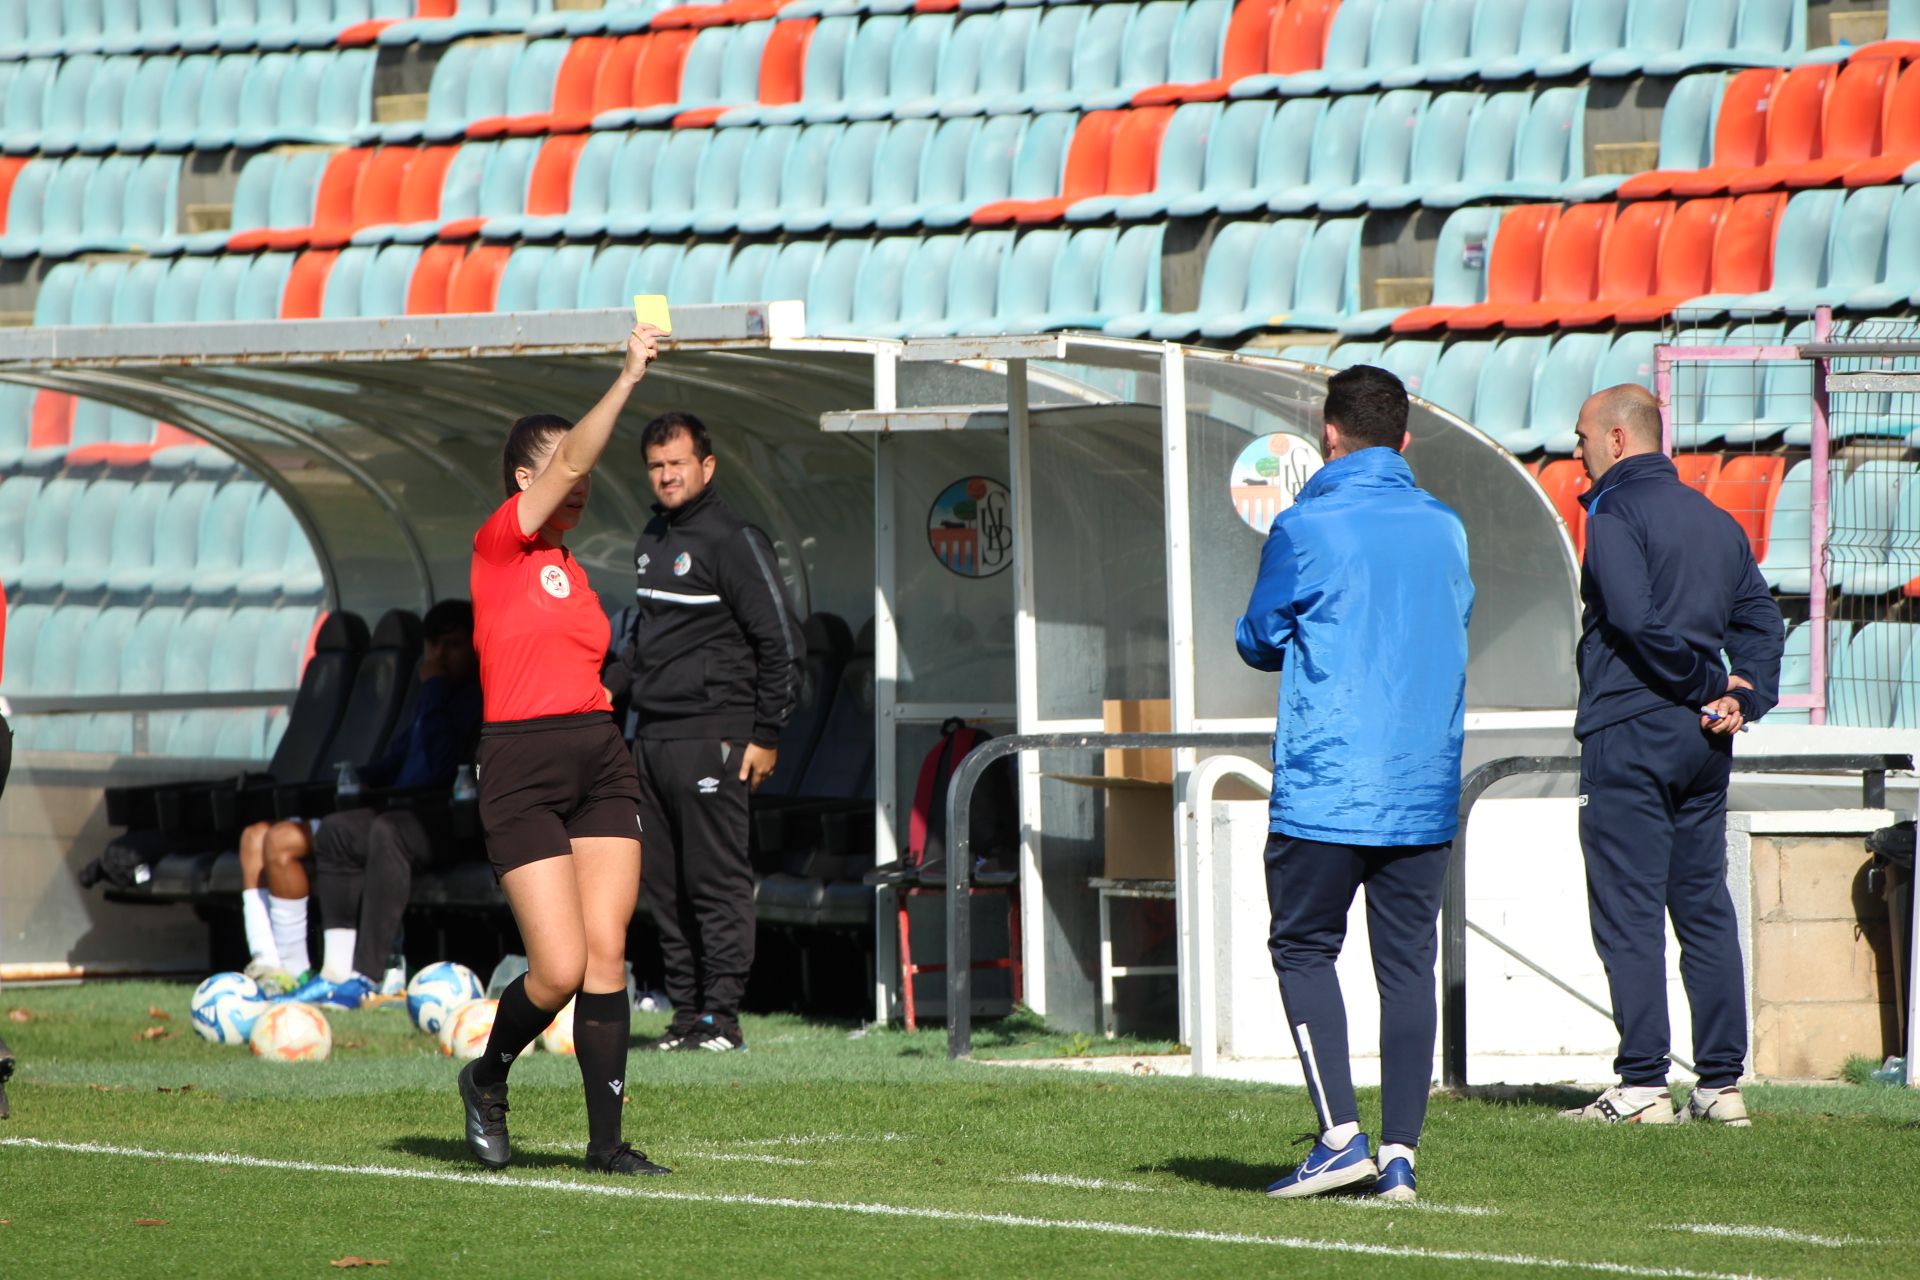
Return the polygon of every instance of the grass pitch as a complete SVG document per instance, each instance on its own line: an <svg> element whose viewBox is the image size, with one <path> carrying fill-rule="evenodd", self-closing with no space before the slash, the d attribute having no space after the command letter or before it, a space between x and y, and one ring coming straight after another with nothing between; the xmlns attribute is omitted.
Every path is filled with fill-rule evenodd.
<svg viewBox="0 0 1920 1280"><path fill-rule="evenodd" d="M1420 1161L1421 1205L1391 1208L1369 1200L1271 1202L1258 1191L1302 1153L1291 1140L1312 1125L1303 1092L1263 1086L946 1062L941 1031L864 1033L782 1017L749 1018L747 1055L633 1053L626 1132L676 1176L639 1182L590 1177L578 1168L585 1118L574 1062L533 1053L513 1073L514 1168L488 1175L464 1155L452 1064L395 1009L332 1014L336 1052L327 1064L276 1065L197 1039L187 1025L187 985L127 983L0 993L0 1009L27 1011L0 1029L20 1059L12 1120L0 1124L0 1276L328 1276L344 1260L384 1260L387 1276L1216 1276L1287 1271L1310 1276L1914 1276L1920 1237L1909 1210L1920 1181L1920 1097L1887 1087L1749 1088L1753 1129L1581 1127L1556 1120L1551 1090L1494 1100L1436 1098ZM1037 1056L1069 1044L1029 1021L980 1035L982 1053ZM636 1045L665 1020L636 1018ZM1376 1118L1377 1097L1362 1094L1363 1121Z"/></svg>

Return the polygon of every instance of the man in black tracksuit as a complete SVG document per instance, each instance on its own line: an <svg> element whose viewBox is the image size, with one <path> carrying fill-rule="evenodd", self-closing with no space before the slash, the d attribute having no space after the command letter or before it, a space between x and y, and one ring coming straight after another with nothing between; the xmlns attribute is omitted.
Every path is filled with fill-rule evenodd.
<svg viewBox="0 0 1920 1280"><path fill-rule="evenodd" d="M637 544L638 600L633 629L606 682L613 688L626 677L639 724L634 750L642 789L643 894L659 929L667 990L675 1015L660 1048L744 1048L738 1017L754 950L753 876L748 851L749 794L774 770L778 737L794 708L801 658L800 630L787 604L769 539L729 510L711 486L715 464L707 429L692 415L669 413L647 424L641 440L658 505Z"/></svg>
<svg viewBox="0 0 1920 1280"><path fill-rule="evenodd" d="M1733 518L1683 483L1663 452L1658 402L1638 385L1596 392L1581 409L1576 452L1591 478L1581 593L1584 607L1579 656L1581 692L1575 732L1582 744L1580 827L1595 944L1607 973L1621 1046L1615 1064L1621 1082L1567 1117L1634 1124L1709 1120L1744 1126L1748 1118L1737 1087L1747 1051L1745 984L1734 910L1726 883L1725 812L1734 732L1776 705L1783 641L1783 620L1754 561L1747 537ZM1681 946L1681 972L1691 1008L1698 1085L1678 1114L1667 1089L1669 1038L1664 941L1668 914Z"/></svg>

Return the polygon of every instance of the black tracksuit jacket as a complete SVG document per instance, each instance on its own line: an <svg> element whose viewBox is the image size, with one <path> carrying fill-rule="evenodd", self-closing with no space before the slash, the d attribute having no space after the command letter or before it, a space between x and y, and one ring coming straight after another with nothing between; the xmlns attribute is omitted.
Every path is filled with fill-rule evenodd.
<svg viewBox="0 0 1920 1280"><path fill-rule="evenodd" d="M636 543L637 610L616 662L608 664L605 681L618 694L624 679L639 721L639 736L651 739L713 738L773 747L795 706L802 652L801 631L787 603L767 536L732 513L712 487L675 512L658 508Z"/></svg>
<svg viewBox="0 0 1920 1280"><path fill-rule="evenodd" d="M1746 719L1755 719L1776 705L1784 640L1782 616L1756 566L1746 534L1732 517L1680 481L1674 465L1665 455L1650 453L1626 457L1607 470L1598 486L1580 498L1588 514L1581 592L1584 607L1578 661L1581 688L1575 731L1577 738L1650 711L1675 705L1697 708L1726 694L1729 684L1721 653L1754 688L1734 691Z"/></svg>

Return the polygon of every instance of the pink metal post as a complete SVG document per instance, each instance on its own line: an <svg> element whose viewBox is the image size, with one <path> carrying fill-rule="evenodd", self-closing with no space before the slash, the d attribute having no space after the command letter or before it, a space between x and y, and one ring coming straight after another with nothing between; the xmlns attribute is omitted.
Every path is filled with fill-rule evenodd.
<svg viewBox="0 0 1920 1280"><path fill-rule="evenodd" d="M1671 348L1664 343L1656 347L1656 359L1654 391L1658 402L1662 425L1662 450L1671 457L1675 451L1675 426L1671 395L1672 379L1672 367Z"/></svg>
<svg viewBox="0 0 1920 1280"><path fill-rule="evenodd" d="M1812 394L1811 489L1811 520L1809 624L1811 628L1810 682L1813 701L1808 717L1813 724L1825 724L1828 644L1827 586L1825 560L1829 522L1829 394L1826 386L1830 362L1824 356L1815 360ZM1819 307L1814 313L1814 342L1823 343L1831 340L1832 320L1830 307Z"/></svg>

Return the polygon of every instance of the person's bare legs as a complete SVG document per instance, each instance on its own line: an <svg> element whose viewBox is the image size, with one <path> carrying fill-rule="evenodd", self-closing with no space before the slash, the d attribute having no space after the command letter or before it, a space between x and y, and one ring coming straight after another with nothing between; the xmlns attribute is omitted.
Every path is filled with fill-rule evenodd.
<svg viewBox="0 0 1920 1280"><path fill-rule="evenodd" d="M284 980L285 971L273 930L270 908L270 897L265 881L265 841L271 823L261 822L245 827L237 844L242 876L241 902L244 932L250 959L245 971L255 979L269 978Z"/></svg>
<svg viewBox="0 0 1920 1280"><path fill-rule="evenodd" d="M308 947L308 897L310 890L308 859L311 852L311 835L304 823L280 822L269 825L260 839L262 872L267 894L266 905L281 969L292 975L307 973L312 967Z"/></svg>

